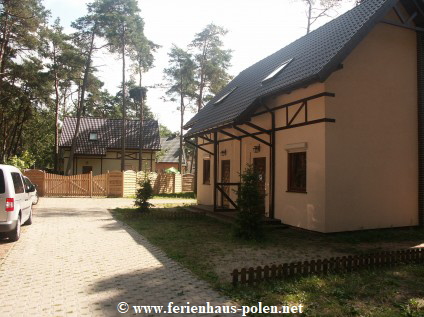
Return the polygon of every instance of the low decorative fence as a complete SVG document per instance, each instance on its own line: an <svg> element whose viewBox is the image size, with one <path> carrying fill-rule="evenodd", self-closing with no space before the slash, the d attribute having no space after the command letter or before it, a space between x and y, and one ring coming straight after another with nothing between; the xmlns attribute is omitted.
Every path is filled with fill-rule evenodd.
<svg viewBox="0 0 424 317"><path fill-rule="evenodd" d="M388 251L370 254L339 257L321 260L322 259L300 262L285 263L281 265L264 266L245 268L240 270L236 269L231 273L232 277L232 284L235 286L242 284L254 285L263 281L313 275L324 275L330 273L344 273L356 271L362 269L372 269L384 267L392 267L399 264L418 263L424 263L424 248L409 249L394 251Z"/></svg>
<svg viewBox="0 0 424 317"><path fill-rule="evenodd" d="M180 219L197 219L206 217L205 212L201 212L181 211L152 211L145 213L141 214L143 218L144 217L149 217L155 219L163 219L165 220L169 219L173 220Z"/></svg>
<svg viewBox="0 0 424 317"><path fill-rule="evenodd" d="M139 181L146 177L144 172L127 171L123 172L115 171L104 174L93 176L92 173L67 176L52 174L39 170L26 170L24 173L33 183L37 185L37 189L40 196L61 197L90 197L94 196L127 197L135 196ZM190 174L186 175L174 174L164 174L150 173L146 176L150 179L155 194L172 193L176 193L193 191L193 186L192 179L191 186L183 183L190 183L190 179L194 177Z"/></svg>

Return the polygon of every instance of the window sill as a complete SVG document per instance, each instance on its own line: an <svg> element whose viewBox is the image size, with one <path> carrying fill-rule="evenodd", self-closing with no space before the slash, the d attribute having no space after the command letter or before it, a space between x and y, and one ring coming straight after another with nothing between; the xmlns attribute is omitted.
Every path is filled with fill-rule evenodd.
<svg viewBox="0 0 424 317"><path fill-rule="evenodd" d="M290 190L285 191L288 193L296 193L307 194L307 191L302 191Z"/></svg>

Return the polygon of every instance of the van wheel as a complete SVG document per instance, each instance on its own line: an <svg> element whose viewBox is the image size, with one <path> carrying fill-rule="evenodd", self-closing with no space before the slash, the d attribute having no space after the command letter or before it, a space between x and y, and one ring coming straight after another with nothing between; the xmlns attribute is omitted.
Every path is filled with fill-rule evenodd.
<svg viewBox="0 0 424 317"><path fill-rule="evenodd" d="M25 223L25 225L31 225L33 221L32 219L32 215L33 211L32 210L32 206L31 208L29 217Z"/></svg>
<svg viewBox="0 0 424 317"><path fill-rule="evenodd" d="M21 216L19 215L17 220L17 224L15 229L11 232L8 235L9 239L11 242L18 241L20 237L21 229Z"/></svg>

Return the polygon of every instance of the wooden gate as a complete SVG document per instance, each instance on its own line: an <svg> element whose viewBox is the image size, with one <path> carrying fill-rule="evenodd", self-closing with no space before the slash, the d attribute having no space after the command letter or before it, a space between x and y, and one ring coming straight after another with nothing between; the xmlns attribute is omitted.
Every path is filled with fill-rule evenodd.
<svg viewBox="0 0 424 317"><path fill-rule="evenodd" d="M64 197L62 196L70 197L81 196L85 197L100 196L122 196L122 173L116 172L94 176L90 173L70 176L65 176L53 174L45 173L44 180L44 196L51 197ZM115 181L117 175L119 177L118 181L119 185L119 190L113 186L108 183L112 180ZM114 189L112 193L110 189ZM114 177L109 177L110 174Z"/></svg>
<svg viewBox="0 0 424 317"><path fill-rule="evenodd" d="M103 174L101 175L93 176L92 179L92 196L107 196L108 194L108 174Z"/></svg>
<svg viewBox="0 0 424 317"><path fill-rule="evenodd" d="M69 176L65 176L46 173L45 177L44 196L92 196L92 186L91 182L92 174L85 174Z"/></svg>

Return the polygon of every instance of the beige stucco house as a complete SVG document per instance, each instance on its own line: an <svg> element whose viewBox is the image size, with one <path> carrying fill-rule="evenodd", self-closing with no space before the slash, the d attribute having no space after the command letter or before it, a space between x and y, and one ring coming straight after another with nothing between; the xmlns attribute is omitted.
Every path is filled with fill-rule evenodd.
<svg viewBox="0 0 424 317"><path fill-rule="evenodd" d="M197 183L198 204L213 205L216 211L237 208L235 190L240 182L239 173L252 163L261 176L266 216L277 219L288 225L320 232L334 232L367 229L423 225L424 221L424 34L424 1L366 0L362 4L255 64L243 71L196 115L186 125L186 141L198 144L197 164L198 168Z"/></svg>
<svg viewBox="0 0 424 317"><path fill-rule="evenodd" d="M91 172L95 175L103 174L109 171L121 171L122 119L87 118L81 118L80 127L78 137L76 141L76 146L72 172L73 175L87 173ZM155 153L161 149L158 125L157 121L153 120L145 120L143 127L143 138L142 165L144 171L155 171ZM138 171L140 157L139 155L140 133L139 120L126 120L126 132L125 141L126 145L125 162L125 170L131 170ZM62 169L68 165L69 154L75 129L76 122L76 118L66 117L64 120L59 144L63 157Z"/></svg>

